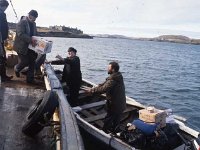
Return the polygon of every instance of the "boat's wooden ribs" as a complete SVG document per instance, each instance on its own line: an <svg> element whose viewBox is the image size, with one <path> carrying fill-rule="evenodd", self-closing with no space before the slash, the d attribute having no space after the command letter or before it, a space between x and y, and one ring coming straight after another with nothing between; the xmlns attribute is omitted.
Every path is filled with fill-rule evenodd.
<svg viewBox="0 0 200 150"><path fill-rule="evenodd" d="M104 113L94 116L86 118L84 119L88 122L91 122L99 120L105 118L106 114L107 113ZM135 111L138 110L134 107L127 107L125 111L123 112L126 113L131 111Z"/></svg>
<svg viewBox="0 0 200 150"><path fill-rule="evenodd" d="M132 111L138 111L138 109L133 106L128 106L124 112L125 113Z"/></svg>
<svg viewBox="0 0 200 150"><path fill-rule="evenodd" d="M89 118L91 118L95 115L93 114L92 114L88 111L87 110L83 110L82 112L81 110L81 113ZM98 120L93 122L99 126L99 127L103 127L103 121L96 119Z"/></svg>
<svg viewBox="0 0 200 150"><path fill-rule="evenodd" d="M79 107L79 108L80 109L75 112L79 112L79 111L91 108L104 105L106 104L106 100L101 101L93 103L87 104L80 106L76 106ZM72 108L76 110L76 107L74 107Z"/></svg>
<svg viewBox="0 0 200 150"><path fill-rule="evenodd" d="M103 114L98 115L86 118L84 119L88 122L91 122L99 120L105 118L106 114L107 113L103 113Z"/></svg>

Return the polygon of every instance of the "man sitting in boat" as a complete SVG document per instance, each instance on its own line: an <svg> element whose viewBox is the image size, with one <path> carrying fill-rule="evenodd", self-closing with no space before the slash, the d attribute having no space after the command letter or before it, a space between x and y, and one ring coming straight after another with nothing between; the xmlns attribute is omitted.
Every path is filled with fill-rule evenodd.
<svg viewBox="0 0 200 150"><path fill-rule="evenodd" d="M122 74L119 71L119 64L116 62L110 62L108 68L108 74L110 74L110 75L106 80L104 83L98 85L98 86L86 91L86 93L93 94L101 94L106 93L107 101L107 114L104 120L104 124L103 129L105 132L112 131L119 125L121 116L126 107L126 103L125 88Z"/></svg>
<svg viewBox="0 0 200 150"><path fill-rule="evenodd" d="M60 60L50 61L45 63L49 63L58 65L60 64L64 64L63 74L62 75L62 81L66 82L68 87L69 87L69 94L68 99L71 106L76 106L78 102L78 99L79 91L82 79L82 76L80 68L80 60L78 56L76 56L77 50L75 48L71 47L69 47L68 52L68 56L67 58L63 58L59 55L55 56Z"/></svg>

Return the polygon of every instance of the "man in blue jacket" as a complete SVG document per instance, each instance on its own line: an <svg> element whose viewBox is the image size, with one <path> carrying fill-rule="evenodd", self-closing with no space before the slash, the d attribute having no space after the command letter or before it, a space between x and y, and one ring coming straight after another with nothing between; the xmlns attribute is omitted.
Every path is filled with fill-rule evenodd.
<svg viewBox="0 0 200 150"><path fill-rule="evenodd" d="M7 0L0 0L0 70L1 82L9 81L14 77L12 76L7 76L6 73L6 54L4 46L4 42L8 37L8 25L6 15L4 12L7 8L9 4Z"/></svg>

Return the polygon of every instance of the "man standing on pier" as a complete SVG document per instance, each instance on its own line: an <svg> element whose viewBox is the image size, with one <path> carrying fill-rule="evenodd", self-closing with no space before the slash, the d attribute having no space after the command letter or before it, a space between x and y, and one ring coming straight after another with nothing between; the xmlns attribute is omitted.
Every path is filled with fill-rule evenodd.
<svg viewBox="0 0 200 150"><path fill-rule="evenodd" d="M36 29L36 25L35 21L38 16L38 14L36 10L31 10L28 14L28 16L23 16L17 25L16 30L16 37L14 43L14 49L18 54L20 61L14 68L15 73L17 77L20 77L20 71L26 67L26 66L30 67L28 69L26 81L28 82L26 83L34 83L34 75L35 65L35 61L37 57L37 53L27 47L29 46L27 45L32 44L34 48L35 44L36 46L36 42L35 39L31 36L35 36L37 32Z"/></svg>
<svg viewBox="0 0 200 150"><path fill-rule="evenodd" d="M98 86L86 91L86 93L93 94L101 94L106 93L107 103L107 114L104 120L104 124L103 129L105 132L114 131L119 124L120 122L121 116L126 107L126 103L125 88L122 75L119 71L119 66L117 62L110 62L108 68L108 74L110 74L110 75L106 80L104 83L98 85Z"/></svg>
<svg viewBox="0 0 200 150"><path fill-rule="evenodd" d="M8 37L8 25L6 15L4 12L7 8L9 4L7 0L0 0L0 70L1 82L9 81L14 77L12 76L7 76L6 73L6 52L4 46L4 42Z"/></svg>

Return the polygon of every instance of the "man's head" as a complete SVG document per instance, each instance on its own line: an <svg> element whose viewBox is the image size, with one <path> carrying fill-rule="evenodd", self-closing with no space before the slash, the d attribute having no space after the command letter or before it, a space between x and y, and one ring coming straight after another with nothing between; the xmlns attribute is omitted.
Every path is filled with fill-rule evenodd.
<svg viewBox="0 0 200 150"><path fill-rule="evenodd" d="M3 11L5 11L9 5L8 1L6 0L0 0L0 9Z"/></svg>
<svg viewBox="0 0 200 150"><path fill-rule="evenodd" d="M112 73L120 71L119 70L119 64L116 62L110 62L108 68L108 74L112 74Z"/></svg>
<svg viewBox="0 0 200 150"><path fill-rule="evenodd" d="M28 18L30 22L35 22L35 21L38 16L38 12L35 10L31 10L28 14Z"/></svg>
<svg viewBox="0 0 200 150"><path fill-rule="evenodd" d="M73 57L76 56L77 50L75 48L71 47L69 47L68 52L69 57Z"/></svg>

